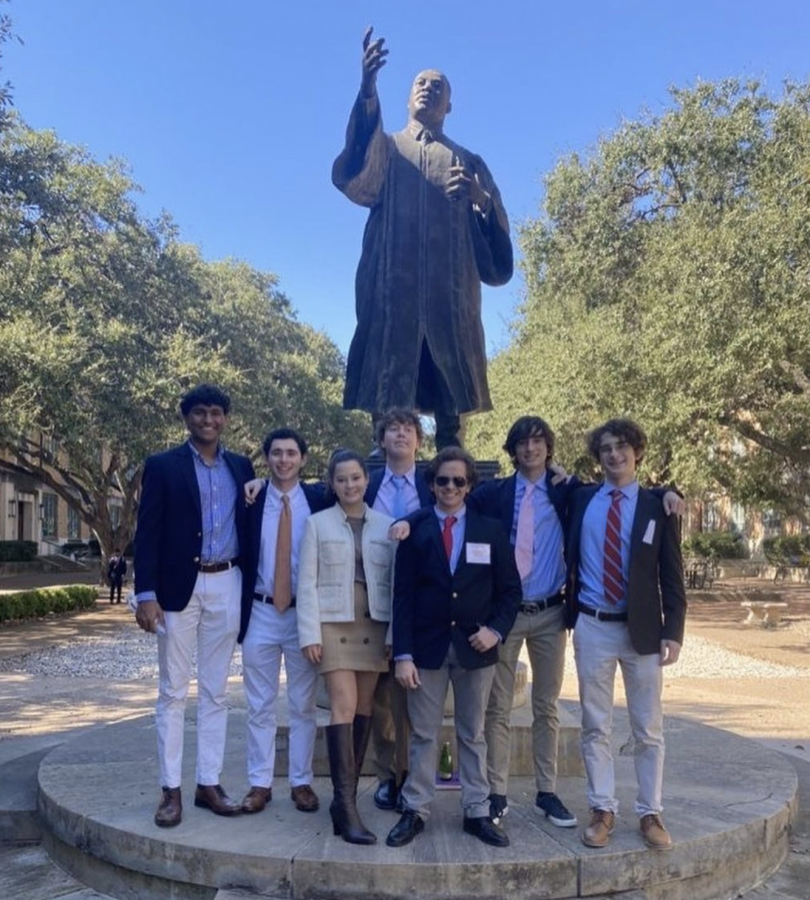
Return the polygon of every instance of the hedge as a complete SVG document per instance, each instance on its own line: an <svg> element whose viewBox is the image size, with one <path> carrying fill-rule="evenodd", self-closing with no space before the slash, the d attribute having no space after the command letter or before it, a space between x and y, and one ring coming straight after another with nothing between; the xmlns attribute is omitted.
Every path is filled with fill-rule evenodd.
<svg viewBox="0 0 810 900"><path fill-rule="evenodd" d="M73 585L57 588L48 588L4 594L0 594L0 622L23 619L42 617L52 613L62 613L91 608L95 605L97 597L97 588L85 585Z"/></svg>
<svg viewBox="0 0 810 900"><path fill-rule="evenodd" d="M783 535L768 538L763 541L762 548L767 561L772 565L779 567L791 566L806 567L810 566L810 534Z"/></svg>
<svg viewBox="0 0 810 900"><path fill-rule="evenodd" d="M701 558L713 560L728 559L743 559L748 557L748 549L741 535L737 533L726 531L695 532L685 540L683 546L684 552Z"/></svg>
<svg viewBox="0 0 810 900"><path fill-rule="evenodd" d="M38 552L38 546L36 542L32 541L18 541L0 541L0 562L27 562L35 559Z"/></svg>

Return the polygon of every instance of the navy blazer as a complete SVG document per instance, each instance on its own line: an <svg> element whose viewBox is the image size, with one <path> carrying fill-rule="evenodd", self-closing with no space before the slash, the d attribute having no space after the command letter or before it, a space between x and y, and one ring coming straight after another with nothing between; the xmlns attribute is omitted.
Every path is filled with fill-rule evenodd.
<svg viewBox="0 0 810 900"><path fill-rule="evenodd" d="M246 539L242 556L243 586L241 624L237 642L242 642L249 625L253 603L260 553L262 525L267 496L267 481L265 483L253 504L247 508L246 523ZM327 508L324 483L320 482L310 484L300 482L311 512L315 513Z"/></svg>
<svg viewBox="0 0 810 900"><path fill-rule="evenodd" d="M451 573L442 541L438 519L432 506L408 516L411 527L410 537L399 544L396 559L393 610L393 656L411 655L418 668L437 669L443 664L452 641L461 665L468 670L495 664L498 659L497 645L485 653L479 653L469 645L468 638L482 625L488 625L505 639L513 626L521 600L521 584L514 559L514 553L499 522L482 516L468 506L466 514L465 541L455 573ZM490 564L470 563L466 557L466 544L490 545Z"/></svg>
<svg viewBox="0 0 810 900"><path fill-rule="evenodd" d="M640 487L631 534L629 571L627 587L628 625L632 645L639 654L660 653L660 640L668 639L683 643L687 602L685 592L677 517L665 515L661 498L651 491ZM580 543L583 520L587 508L600 486L590 485L575 492L572 501L567 539L568 579L566 598L568 628L574 628L578 614ZM653 527L652 542L642 540L650 527Z"/></svg>
<svg viewBox="0 0 810 900"><path fill-rule="evenodd" d="M201 501L191 448L185 443L179 446L148 458L144 466L135 542L135 594L154 590L161 608L168 611L181 611L188 605L198 573L202 548L202 518ZM245 547L246 508L243 485L254 477L253 465L247 457L224 451L224 459L234 477L237 489L236 510L236 528L240 549Z"/></svg>
<svg viewBox="0 0 810 900"><path fill-rule="evenodd" d="M371 474L364 498L367 505L372 508L378 492L381 486L385 473L385 466L376 470ZM414 480L421 507L433 506L434 500L429 485L418 468L415 471L415 476Z"/></svg>

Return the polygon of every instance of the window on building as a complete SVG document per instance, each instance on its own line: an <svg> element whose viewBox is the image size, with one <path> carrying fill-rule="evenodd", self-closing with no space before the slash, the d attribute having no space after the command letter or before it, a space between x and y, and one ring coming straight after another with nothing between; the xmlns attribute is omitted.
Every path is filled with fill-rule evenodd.
<svg viewBox="0 0 810 900"><path fill-rule="evenodd" d="M703 503L703 519L702 526L704 531L711 531L718 530L720 526L720 512L718 504L711 500Z"/></svg>
<svg viewBox="0 0 810 900"><path fill-rule="evenodd" d="M67 537L72 540L79 539L81 535L81 520L78 511L72 506L67 509Z"/></svg>
<svg viewBox="0 0 810 900"><path fill-rule="evenodd" d="M42 507L42 533L43 537L55 537L57 534L58 498L56 494L43 494Z"/></svg>

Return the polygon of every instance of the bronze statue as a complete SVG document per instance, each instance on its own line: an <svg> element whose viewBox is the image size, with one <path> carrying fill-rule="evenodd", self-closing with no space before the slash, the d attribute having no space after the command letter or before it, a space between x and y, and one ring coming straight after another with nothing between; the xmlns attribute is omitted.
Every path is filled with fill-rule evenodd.
<svg viewBox="0 0 810 900"><path fill-rule="evenodd" d="M446 137L443 122L451 109L450 84L442 73L429 69L416 75L408 102L409 119L405 129L391 136L383 131L376 79L388 53L383 38L372 40L370 27L364 36L361 87L350 116L344 149L333 164L332 181L351 201L370 208L356 280L356 329L348 356L343 408L363 409L377 415L395 405L435 414L437 448L460 443L460 416L491 409L481 313L481 284L504 285L513 273L513 254L507 216L494 180L482 159Z"/></svg>

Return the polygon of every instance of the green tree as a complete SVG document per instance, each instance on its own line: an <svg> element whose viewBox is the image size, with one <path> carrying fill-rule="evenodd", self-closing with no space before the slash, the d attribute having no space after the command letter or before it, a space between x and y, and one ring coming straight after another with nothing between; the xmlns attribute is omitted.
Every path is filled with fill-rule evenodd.
<svg viewBox="0 0 810 900"><path fill-rule="evenodd" d="M132 536L144 457L181 439L184 432L176 410L180 393L200 380L216 381L232 394L235 412L229 443L256 455L263 433L274 424L295 424L312 437L316 460L335 444L368 440L368 427L339 409L343 362L336 348L322 335L297 322L289 301L278 291L276 277L236 261L206 262L195 247L181 243L169 218L149 222L140 215L133 199L136 188L122 162L97 163L84 150L61 143L53 133L33 131L12 114L0 136L0 381L0 444L17 469L35 475L76 509L98 537L105 556L114 546L126 546ZM120 502L122 515L117 525L110 513L110 497Z"/></svg>
<svg viewBox="0 0 810 900"><path fill-rule="evenodd" d="M582 433L599 421L616 414L632 415L647 427L653 448L646 467L653 478L674 479L695 496L719 489L753 506L768 506L806 517L810 482L810 222L810 84L787 84L780 98L771 98L759 84L728 81L672 91L672 108L663 114L625 123L584 158L576 155L561 161L546 179L542 214L520 230L527 297L510 346L492 362L491 375L496 413L471 423L471 438L479 452L493 453L512 418L530 409L548 417L559 433L560 450L565 461L583 466Z"/></svg>

